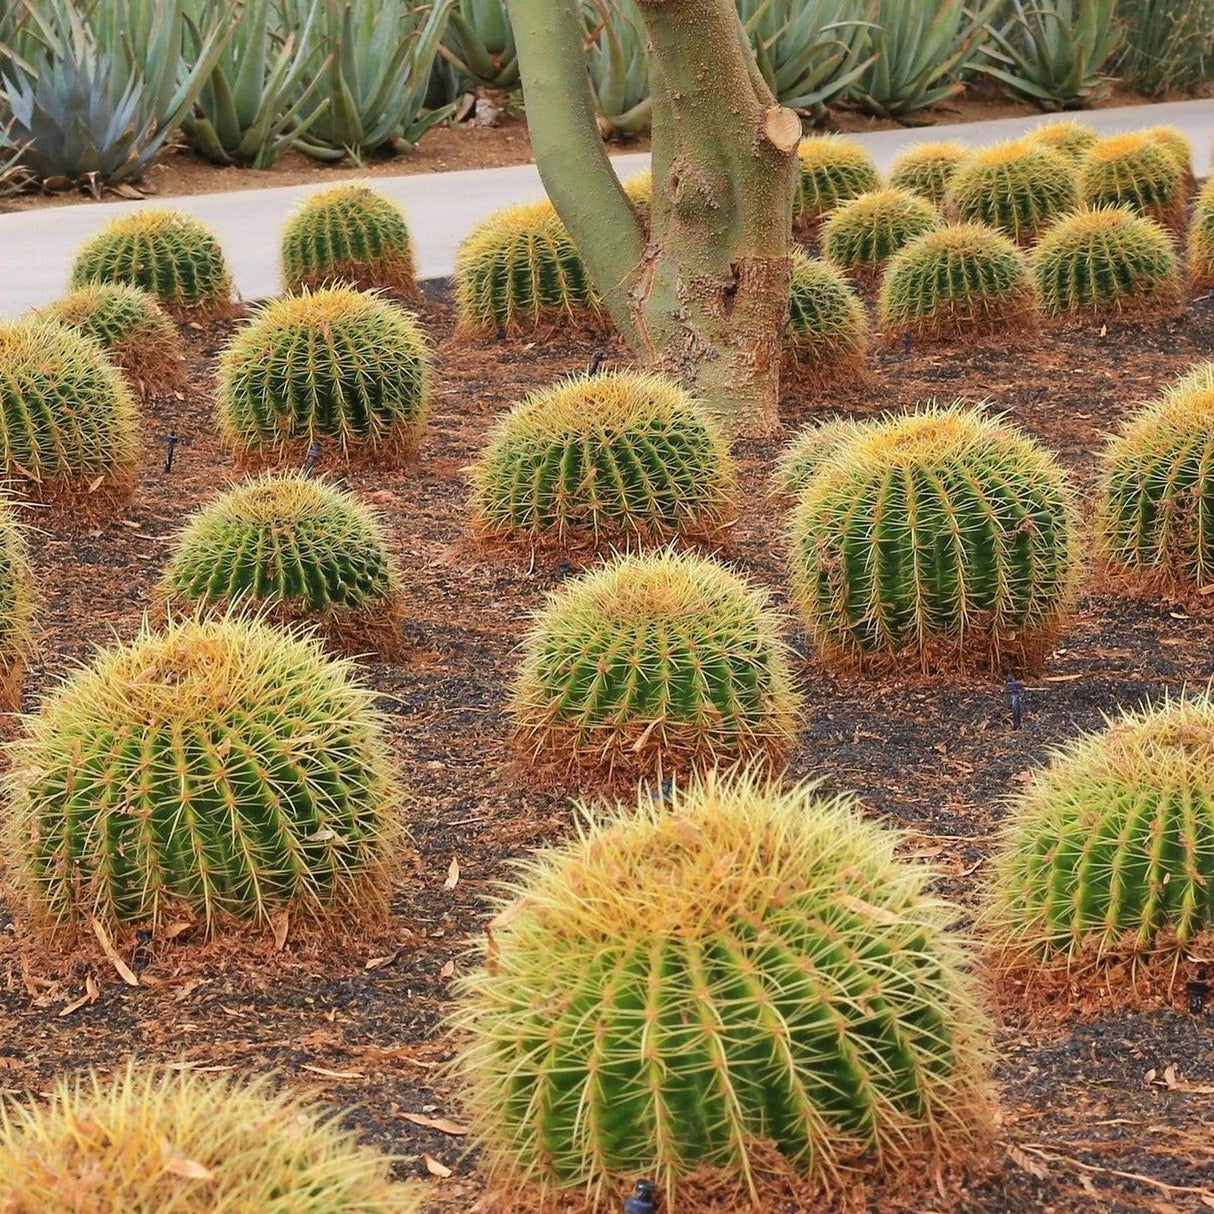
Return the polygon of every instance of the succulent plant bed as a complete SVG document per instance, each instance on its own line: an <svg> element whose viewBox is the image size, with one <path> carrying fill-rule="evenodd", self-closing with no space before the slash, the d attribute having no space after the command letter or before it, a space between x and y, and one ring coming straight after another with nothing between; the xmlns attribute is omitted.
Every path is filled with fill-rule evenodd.
<svg viewBox="0 0 1214 1214"><path fill-rule="evenodd" d="M48 1091L59 1073L94 1064L108 1071L129 1054L236 1079L278 1069L294 1088L315 1090L374 1146L397 1156L397 1176L430 1178L425 1209L470 1211L486 1184L468 1147L460 1081L444 1070L454 1046L443 1026L501 883L530 849L571 839L580 767L538 787L511 741L510 694L530 616L595 555L573 531L562 545L500 536L472 527L471 470L509 406L604 357L608 369L631 365L614 339L566 324L541 340L459 334L450 285L426 284L416 309L432 350L428 424L413 466L340 460L336 445L322 440L317 470L338 476L381 520L406 642L390 661L360 662L399 764L410 840L393 843L399 868L389 913L357 925L293 923L267 904L240 938L206 940L202 915L161 926L155 939L104 932L120 967L90 932L63 956L30 942L0 903L0 1092ZM1025 677L1021 728L1013 728L1005 685L980 666L945 676L817 663L789 593L786 502L767 496L775 462L800 424L836 416L867 423L922 399L991 401L1002 416L1051 453L1086 494L1099 483L1097 456L1108 436L1193 362L1214 357L1214 302L1196 300L1181 320L1073 323L961 343L875 343L865 380L824 388L789 365L780 438L734 444L738 516L700 541L700 551L770 594L793 650L788 659L801 699L797 735L784 745L793 778L821 778L823 797L855 791L870 819L903 828L902 858L928 859L942 875L933 889L974 915L1009 797L1023 788L1026 771L1118 710L1202 684L1214 674L1214 601L1200 594L1087 582L1074 615L1050 637L1041 670ZM1174 989L1144 979L1128 1008L1109 989L1130 976L1028 989L1012 975L995 985L995 1072L1002 1113L991 1156L967 1171L944 1174L939 1191L851 1190L846 1210L1019 1214L1043 1210L1198 1211L1214 1204L1214 998L1191 1013L1183 971ZM29 537L40 606L35 647L25 658L27 710L97 646L136 636L142 612L162 609L164 574L185 521L239 476L214 424L219 352L238 320L226 317L186 325L187 389L154 395L141 406L142 479L131 503L79 529L48 525ZM792 1193L769 1200L773 1212L801 1209ZM31 503L21 515L37 527L41 507ZM704 1209L732 1207L706 1191ZM5 716L0 732L15 738L19 727Z"/></svg>

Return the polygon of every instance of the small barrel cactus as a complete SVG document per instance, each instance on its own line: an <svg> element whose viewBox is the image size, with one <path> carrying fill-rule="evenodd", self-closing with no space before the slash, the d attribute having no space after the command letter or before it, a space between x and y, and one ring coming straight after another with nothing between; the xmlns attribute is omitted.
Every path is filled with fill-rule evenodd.
<svg viewBox="0 0 1214 1214"><path fill-rule="evenodd" d="M909 337L931 341L995 333L1004 335L1036 326L1038 315L1036 294L1027 260L1017 246L999 232L980 224L953 224L928 233L909 244L889 262L878 299L882 336L888 343Z"/></svg>
<svg viewBox="0 0 1214 1214"><path fill-rule="evenodd" d="M1169 235L1154 221L1143 218L1124 208L1109 207L1081 210L1063 218L1045 233L1032 253L1031 264L1041 307L1045 315L1104 320L1136 315L1163 316L1177 312L1181 303L1181 283L1177 261Z"/></svg>
<svg viewBox="0 0 1214 1214"><path fill-rule="evenodd" d="M811 784L786 790L752 775L707 777L674 790L667 805L641 792L637 808L594 813L573 842L541 851L523 864L494 923L483 966L463 980L455 1022L466 1039L457 1066L488 1171L501 1183L599 1191L638 1174L654 1177L669 1210L690 1208L704 1181L747 1188L780 1156L811 1184L828 1185L853 1169L892 1175L972 1149L991 1124L984 1065L987 1031L952 908L929 892L931 869L895 856L896 833L865 820L850 798L827 798Z"/></svg>
<svg viewBox="0 0 1214 1214"><path fill-rule="evenodd" d="M790 742L797 700L791 685L787 653L765 595L715 562L670 550L659 554L618 557L556 591L530 628L510 707L517 740L530 756L558 765L605 769L608 774L666 775L699 762L775 759Z"/></svg>
<svg viewBox="0 0 1214 1214"><path fill-rule="evenodd" d="M32 644L35 596L34 581L25 534L13 511L6 503L0 502L0 710L11 712L19 707L22 681L26 659Z"/></svg>
<svg viewBox="0 0 1214 1214"><path fill-rule="evenodd" d="M1205 363L1177 382L1126 424L1104 452L1098 515L1098 533L1102 552L1112 567L1130 571L1176 589L1214 586L1214 363Z"/></svg>
<svg viewBox="0 0 1214 1214"><path fill-rule="evenodd" d="M948 185L957 170L971 158L972 150L960 142L946 141L917 144L896 156L890 167L889 186L912 192L926 199L938 208L943 204Z"/></svg>
<svg viewBox="0 0 1214 1214"><path fill-rule="evenodd" d="M869 325L864 306L844 276L829 263L808 257L794 248L790 289L789 316L784 336L784 348L795 362L792 374L799 383L808 380L820 384L859 377L864 371L869 341Z"/></svg>
<svg viewBox="0 0 1214 1214"><path fill-rule="evenodd" d="M185 354L176 326L151 295L139 288L119 283L89 283L48 306L43 313L96 340L112 362L122 370L133 387L144 395L162 394L183 388L186 377Z"/></svg>
<svg viewBox="0 0 1214 1214"><path fill-rule="evenodd" d="M132 642L101 653L50 696L11 750L9 843L33 914L50 927L69 930L94 917L106 925L157 924L172 915L195 914L210 932L225 919L266 922L280 909L315 917L376 905L394 832L393 778L383 731L370 692L352 681L348 662L326 658L317 641L291 637L266 622L234 618L172 622L162 633L145 630Z"/></svg>
<svg viewBox="0 0 1214 1214"><path fill-rule="evenodd" d="M1188 237L1187 266L1191 289L1195 292L1205 292L1214 288L1214 177L1206 182L1198 196L1194 208Z"/></svg>
<svg viewBox="0 0 1214 1214"><path fill-rule="evenodd" d="M237 603L254 607L276 621L314 623L322 637L338 651L389 656L398 651L400 632L399 577L389 556L378 520L352 494L298 473L264 476L225 492L189 519L178 539L162 581L161 594L167 602L190 610L195 604L221 614Z"/></svg>
<svg viewBox="0 0 1214 1214"><path fill-rule="evenodd" d="M732 518L736 505L736 481L726 439L684 390L660 375L623 372L577 377L533 394L499 420L472 472L474 525L480 533L529 538L550 537L559 542L582 537L594 539L667 537L679 533L712 533Z"/></svg>
<svg viewBox="0 0 1214 1214"><path fill-rule="evenodd" d="M47 506L60 526L85 526L112 515L131 498L138 476L138 418L133 398L120 372L106 358L97 343L55 320L28 318L0 328L0 447L6 477L21 496Z"/></svg>
<svg viewBox="0 0 1214 1214"><path fill-rule="evenodd" d="M651 207L653 198L653 178L651 169L646 168L631 176L621 182L624 192L639 211L646 212Z"/></svg>
<svg viewBox="0 0 1214 1214"><path fill-rule="evenodd" d="M799 181L794 209L797 222L814 230L824 216L841 203L865 193L881 189L881 179L873 161L858 143L836 136L812 136L802 140L799 146Z"/></svg>
<svg viewBox="0 0 1214 1214"><path fill-rule="evenodd" d="M1195 184L1196 178L1193 170L1194 158L1194 151L1192 143L1176 126L1160 125L1146 129L1142 132L1173 159L1181 172L1186 196Z"/></svg>
<svg viewBox="0 0 1214 1214"><path fill-rule="evenodd" d="M771 475L771 487L774 492L797 497L806 489L819 470L854 440L865 437L871 430L864 423L844 418L836 418L827 421L810 424L800 431L779 456Z"/></svg>
<svg viewBox="0 0 1214 1214"><path fill-rule="evenodd" d="M281 248L282 275L289 293L339 284L365 290L382 289L399 296L411 297L416 291L412 245L404 213L396 203L381 192L359 183L337 185L310 195L289 215L283 230Z"/></svg>
<svg viewBox="0 0 1214 1214"><path fill-rule="evenodd" d="M867 435L847 443L812 476L790 521L793 596L824 656L893 667L911 657L925 669L981 663L1034 665L1069 611L1078 571L1076 507L1064 474L1051 456L1023 433L980 412L954 404L867 425Z"/></svg>
<svg viewBox="0 0 1214 1214"><path fill-rule="evenodd" d="M365 1149L316 1103L286 1093L265 1077L253 1080L131 1064L115 1075L90 1074L56 1082L46 1101L11 1104L0 1112L0 1173L5 1177L5 1214L59 1214L86 1209L93 1214L186 1214L190 1211L322 1211L335 1214L417 1214L421 1201L415 1187L391 1182L388 1161Z"/></svg>
<svg viewBox="0 0 1214 1214"><path fill-rule="evenodd" d="M518 333L574 321L597 320L601 308L577 248L550 202L545 201L506 208L487 218L464 240L457 251L454 278L459 328L473 334Z"/></svg>
<svg viewBox="0 0 1214 1214"><path fill-rule="evenodd" d="M73 262L72 285L77 288L91 282L124 283L148 291L171 315L189 317L223 314L231 309L231 278L219 241L207 225L180 211L148 207L118 216L80 247Z"/></svg>
<svg viewBox="0 0 1214 1214"><path fill-rule="evenodd" d="M235 335L220 358L218 401L219 427L240 458L254 461L299 455L299 447L327 440L339 446L343 459L366 458L382 464L406 463L416 454L425 425L428 403L429 357L425 339L413 316L396 304L372 294L335 286L269 302Z"/></svg>
<svg viewBox="0 0 1214 1214"><path fill-rule="evenodd" d="M1132 132L1103 139L1089 152L1080 169L1080 192L1082 201L1090 208L1120 207L1125 208L1174 232L1183 233L1185 220L1185 180L1174 150L1169 150L1144 132Z"/></svg>
<svg viewBox="0 0 1214 1214"><path fill-rule="evenodd" d="M1100 140L1100 136L1091 126L1076 120L1054 120L1042 124L1032 129L1026 137L1028 141L1039 146L1050 148L1062 154L1077 168L1089 152Z"/></svg>
<svg viewBox="0 0 1214 1214"><path fill-rule="evenodd" d="M1204 930L1214 927L1214 705L1206 694L1124 714L1099 733L1085 735L1056 753L1049 765L1035 772L1013 803L996 861L988 923L996 942L1015 955L1085 965L1106 957L1182 951Z"/></svg>
<svg viewBox="0 0 1214 1214"><path fill-rule="evenodd" d="M932 204L918 195L891 187L861 195L840 205L824 221L821 231L822 250L827 261L864 283L874 282L889 258L916 237L940 225L940 215Z"/></svg>
<svg viewBox="0 0 1214 1214"><path fill-rule="evenodd" d="M1074 209L1079 203L1077 176L1073 165L1062 153L1025 141L1002 144L979 151L956 172L949 185L945 202L945 213L964 222L985 224L999 230L1019 244L1031 244L1060 216Z"/></svg>

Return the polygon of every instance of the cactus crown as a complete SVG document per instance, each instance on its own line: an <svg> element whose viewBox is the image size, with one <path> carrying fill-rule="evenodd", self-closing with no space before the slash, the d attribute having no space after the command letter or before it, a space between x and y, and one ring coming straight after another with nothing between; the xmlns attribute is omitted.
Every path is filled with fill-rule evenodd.
<svg viewBox="0 0 1214 1214"><path fill-rule="evenodd" d="M170 913L193 912L211 929L222 918L263 921L284 904L308 915L375 903L394 833L391 764L371 692L352 682L349 663L328 659L313 640L294 638L259 620L193 618L153 633L146 625L134 642L99 653L94 662L68 678L26 722L26 736L10 746L10 840L33 912L52 926L68 927L93 916L109 925L161 920Z"/></svg>
<svg viewBox="0 0 1214 1214"><path fill-rule="evenodd" d="M49 1214L79 1208L80 1193L87 1188L89 1209L99 1214L183 1214L190 1209L267 1210L267 1194L278 1209L323 1210L327 1214L417 1214L421 1203L411 1188L389 1181L388 1161L369 1152L310 1101L277 1090L266 1077L248 1081L130 1064L115 1076L89 1075L57 1081L48 1101L0 1106L0 1172L5 1178L7 1205L12 1214ZM199 1178L184 1180L186 1162L204 1170L205 1198L196 1197Z"/></svg>
<svg viewBox="0 0 1214 1214"><path fill-rule="evenodd" d="M682 1209L683 1181L701 1167L753 1186L763 1149L773 1147L812 1181L828 1184L845 1168L868 1165L893 1171L919 1148L945 1154L965 1149L986 1125L982 1019L947 905L928 893L930 870L895 857L896 834L864 821L849 798L826 798L808 784L786 791L752 775L708 776L674 792L669 807L641 793L637 808L585 816L579 839L529 859L493 927L493 955L464 982L457 1020L469 1038L459 1065L467 1082L474 1123L492 1171L513 1180L600 1190L619 1176L654 1174L670 1209Z"/></svg>
<svg viewBox="0 0 1214 1214"><path fill-rule="evenodd" d="M1175 309L1180 301L1179 269L1170 238L1158 224L1123 208L1106 207L1082 210L1064 217L1043 235L1032 255L1032 267L1042 308L1049 316L1070 313L1095 317L1141 314L1162 314Z"/></svg>
<svg viewBox="0 0 1214 1214"><path fill-rule="evenodd" d="M534 754L557 762L647 774L675 770L701 761L761 758L781 752L791 737L796 697L792 690L785 647L765 595L713 561L669 550L657 554L617 557L555 591L529 631L510 707L519 741Z"/></svg>
<svg viewBox="0 0 1214 1214"><path fill-rule="evenodd" d="M1204 929L1214 925L1214 707L1207 693L1124 714L1099 733L1085 735L1056 753L1047 767L1038 770L1013 805L996 863L990 918L995 938L1013 950L1085 960L1116 953L1138 954L1182 948Z"/></svg>
<svg viewBox="0 0 1214 1214"><path fill-rule="evenodd" d="M1027 140L1002 144L980 150L955 173L949 185L945 205L946 212L966 222L983 223L999 230L1018 243L1030 244L1058 217L1074 209L1080 199L1075 169L1063 154Z"/></svg>
<svg viewBox="0 0 1214 1214"><path fill-rule="evenodd" d="M498 422L473 470L473 509L477 530L501 534L552 535L561 540L572 534L647 536L714 530L733 516L737 486L727 443L716 426L680 387L660 375L621 372L576 377L532 394Z"/></svg>
<svg viewBox="0 0 1214 1214"><path fill-rule="evenodd" d="M1195 203L1188 239L1187 264L1192 289L1196 292L1207 291L1214 287L1214 178L1210 178L1202 188Z"/></svg>
<svg viewBox="0 0 1214 1214"><path fill-rule="evenodd" d="M915 145L896 156L890 167L889 183L891 187L909 191L923 197L938 208L943 204L948 184L955 173L972 155L971 149L956 141L943 141Z"/></svg>
<svg viewBox="0 0 1214 1214"><path fill-rule="evenodd" d="M779 455L771 475L771 487L775 492L797 497L807 488L819 470L849 444L868 435L869 429L864 423L845 418L835 418L825 421L808 425L801 430Z"/></svg>
<svg viewBox="0 0 1214 1214"><path fill-rule="evenodd" d="M283 275L287 291L296 292L340 283L365 290L381 288L399 295L411 296L416 290L412 246L404 213L396 203L381 192L361 183L339 185L310 194L289 216L283 230L281 252Z"/></svg>
<svg viewBox="0 0 1214 1214"><path fill-rule="evenodd" d="M1130 420L1110 443L1103 458L1098 525L1102 553L1115 566L1145 574L1172 587L1204 587L1214 583L1214 519L1209 504L1214 501L1214 362L1196 367Z"/></svg>
<svg viewBox="0 0 1214 1214"><path fill-rule="evenodd" d="M841 372L853 374L863 369L869 341L869 326L864 306L841 272L828 263L808 257L795 248L793 252L788 321L784 337L785 348L804 364L810 374L820 378Z"/></svg>
<svg viewBox="0 0 1214 1214"><path fill-rule="evenodd" d="M599 313L599 303L577 248L549 201L507 207L482 222L461 244L456 256L455 275L456 304L460 328L473 333L519 332Z"/></svg>
<svg viewBox="0 0 1214 1214"><path fill-rule="evenodd" d="M1153 219L1166 227L1184 223L1184 178L1174 150L1168 150L1144 132L1132 132L1109 137L1100 141L1087 155L1080 169L1080 192L1083 200L1090 208L1123 207L1145 218Z"/></svg>
<svg viewBox="0 0 1214 1214"><path fill-rule="evenodd" d="M891 259L881 286L879 308L881 331L888 341L907 334L926 340L993 332L1006 333L1036 323L1037 303L1029 266L1022 252L1006 237L983 224L951 224L918 237Z"/></svg>
<svg viewBox="0 0 1214 1214"><path fill-rule="evenodd" d="M205 224L181 212L160 208L142 208L114 219L78 249L73 265L72 284L75 288L90 282L124 283L147 290L168 310L176 314L224 312L230 305L231 279L220 244L212 231Z"/></svg>
<svg viewBox="0 0 1214 1214"><path fill-rule="evenodd" d="M280 452L294 439L297 444L327 439L335 441L346 458L359 452L380 460L407 459L415 453L424 427L428 400L429 359L424 336L410 312L376 295L335 287L270 301L237 332L220 359L218 410L221 431L242 456Z"/></svg>
<svg viewBox="0 0 1214 1214"><path fill-rule="evenodd" d="M1100 137L1093 128L1077 120L1059 120L1047 122L1034 128L1026 137L1029 142L1056 150L1068 158L1077 168L1089 151L1100 141Z"/></svg>
<svg viewBox="0 0 1214 1214"><path fill-rule="evenodd" d="M805 220L815 222L842 202L881 188L881 179L873 161L858 143L836 136L812 136L801 141L798 151L799 163L799 182L795 209L798 216Z"/></svg>
<svg viewBox="0 0 1214 1214"><path fill-rule="evenodd" d="M793 595L820 647L829 655L896 662L909 651L926 667L981 661L996 666L1010 658L1033 664L1070 607L1078 569L1075 504L1064 475L1051 456L1019 430L958 403L943 409L932 404L919 412L867 425L865 435L842 445L808 482L791 522Z"/></svg>
<svg viewBox="0 0 1214 1214"><path fill-rule="evenodd" d="M826 219L822 228L822 247L826 260L856 276L872 278L879 272L886 260L913 239L940 224L940 216L932 204L918 195L894 188L886 188L861 195L838 206Z"/></svg>

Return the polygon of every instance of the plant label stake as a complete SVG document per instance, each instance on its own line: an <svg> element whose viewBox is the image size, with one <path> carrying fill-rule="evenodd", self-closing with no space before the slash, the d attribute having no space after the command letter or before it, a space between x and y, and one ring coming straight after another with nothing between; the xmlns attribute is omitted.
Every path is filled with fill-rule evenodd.
<svg viewBox="0 0 1214 1214"><path fill-rule="evenodd" d="M607 358L606 352L602 351L596 351L592 357L587 372L588 377L592 377L598 374Z"/></svg>
<svg viewBox="0 0 1214 1214"><path fill-rule="evenodd" d="M636 1182L632 1195L627 1198L624 1204L624 1214L655 1214L656 1208L656 1186L651 1180L641 1179Z"/></svg>
<svg viewBox="0 0 1214 1214"><path fill-rule="evenodd" d="M188 437L173 432L165 436L166 448L166 454L163 471L166 475L172 471L176 448L180 444L188 446L191 441Z"/></svg>
<svg viewBox="0 0 1214 1214"><path fill-rule="evenodd" d="M1008 701L1011 714L1012 728L1016 730L1021 728L1023 720L1024 695L1026 691L1026 685L1009 674L1007 681L1007 689Z"/></svg>
<svg viewBox="0 0 1214 1214"><path fill-rule="evenodd" d="M1189 1012L1193 1015L1201 1015L1204 1009L1204 1001L1210 991L1207 967L1203 965L1198 967L1195 977L1186 982L1186 990L1189 1000Z"/></svg>
<svg viewBox="0 0 1214 1214"><path fill-rule="evenodd" d="M318 463L321 453L321 447L318 441L313 441L309 446L304 464L302 469L303 475L310 476Z"/></svg>

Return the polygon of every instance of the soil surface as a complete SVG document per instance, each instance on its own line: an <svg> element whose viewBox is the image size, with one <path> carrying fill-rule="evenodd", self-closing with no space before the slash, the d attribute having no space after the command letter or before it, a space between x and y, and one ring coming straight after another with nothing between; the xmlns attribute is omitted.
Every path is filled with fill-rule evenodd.
<svg viewBox="0 0 1214 1214"><path fill-rule="evenodd" d="M435 283L419 310L436 346L433 413L418 467L407 473L352 472L349 482L384 516L405 575L408 654L399 664L363 667L389 720L406 779L412 848L388 924L338 951L300 942L228 938L203 950L187 935L126 952L142 983L127 987L95 950L65 961L0 912L0 1092L40 1092L56 1074L85 1066L118 1067L131 1054L202 1069L277 1070L287 1082L317 1090L383 1150L396 1154L401 1176L451 1173L430 1181L430 1209L470 1211L484 1188L461 1128L460 1092L440 1073L452 1045L442 1026L452 988L513 857L567 834L571 796L537 792L512 775L504 699L525 621L567 569L555 554L482 552L467 539L464 472L496 416L532 388L587 365L598 349L619 367L628 357L611 339L565 330L544 341L456 339L447 286ZM790 770L860 794L874 817L907 831L906 851L936 865L947 894L972 905L1007 795L1051 746L1102 723L1102 715L1214 675L1214 615L1173 602L1091 589L1029 692L1023 728L1011 728L1002 681L978 676L879 681L831 672L814 663L801 628L789 620L806 707ZM990 1166L931 1199L873 1198L852 1209L977 1214L1087 1211L1202 1211L1214 1208L1214 1009L1191 1015L1185 1001L1182 992L1141 999L1133 1010L1115 1010L1101 989L1061 991L1052 1015L1028 1014L1014 992L999 995L996 1070L1003 1120ZM1085 486L1104 436L1143 399L1199 358L1214 356L1214 303L1201 299L1178 322L1055 330L1005 346L874 351L868 382L815 399L790 381L786 401L790 427L837 413L868 417L930 397L987 399L1058 452ZM26 708L95 646L135 631L184 515L236 474L216 435L210 396L215 355L231 325L189 331L194 367L187 393L145 402L143 477L135 502L116 523L77 539L39 532L34 541L44 635L27 679ZM765 481L782 439L740 445L745 507L722 557L787 600L782 508L764 501ZM174 431L190 438L164 473L164 435Z"/></svg>

